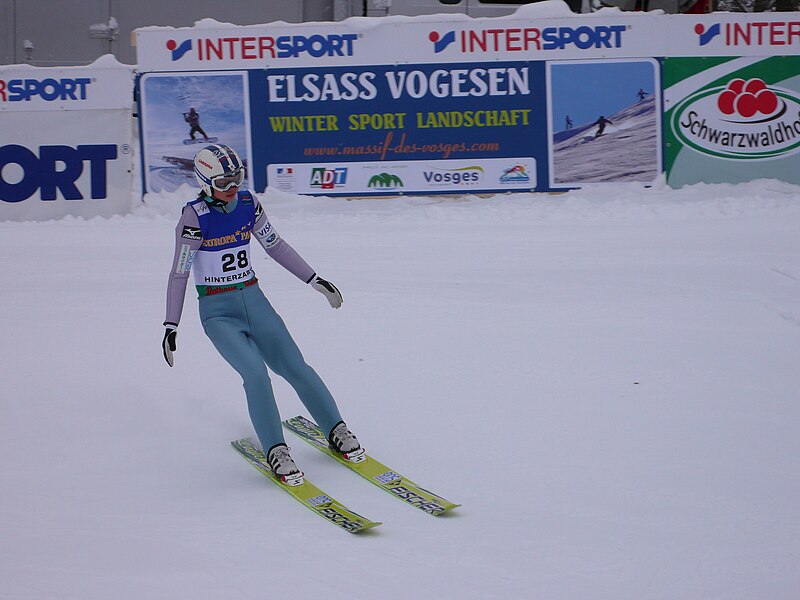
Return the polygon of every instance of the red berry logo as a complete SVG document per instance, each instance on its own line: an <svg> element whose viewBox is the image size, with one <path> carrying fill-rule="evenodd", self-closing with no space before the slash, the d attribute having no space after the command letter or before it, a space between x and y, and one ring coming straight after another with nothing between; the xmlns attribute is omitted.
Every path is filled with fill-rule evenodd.
<svg viewBox="0 0 800 600"><path fill-rule="evenodd" d="M777 110L779 104L777 95L772 91L768 89L764 89L755 95L758 111L764 114L771 114Z"/></svg>
<svg viewBox="0 0 800 600"><path fill-rule="evenodd" d="M737 95L733 90L729 89L723 91L718 98L718 108L723 114L730 115L734 113L734 105Z"/></svg>
<svg viewBox="0 0 800 600"><path fill-rule="evenodd" d="M764 81L760 79L751 79L747 81L739 78L729 81L727 88L717 97L717 106L724 115L738 115L745 118L753 117L758 113L766 115L772 114L778 107L778 97L772 90L768 89Z"/></svg>

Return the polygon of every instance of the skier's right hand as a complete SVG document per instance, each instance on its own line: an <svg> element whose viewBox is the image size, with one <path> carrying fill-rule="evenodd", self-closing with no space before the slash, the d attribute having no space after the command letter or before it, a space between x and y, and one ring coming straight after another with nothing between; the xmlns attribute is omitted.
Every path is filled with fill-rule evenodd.
<svg viewBox="0 0 800 600"><path fill-rule="evenodd" d="M175 327L167 326L166 327L162 343L162 348L164 357L167 363L171 368L174 364L173 353L176 349L176 342L177 330Z"/></svg>

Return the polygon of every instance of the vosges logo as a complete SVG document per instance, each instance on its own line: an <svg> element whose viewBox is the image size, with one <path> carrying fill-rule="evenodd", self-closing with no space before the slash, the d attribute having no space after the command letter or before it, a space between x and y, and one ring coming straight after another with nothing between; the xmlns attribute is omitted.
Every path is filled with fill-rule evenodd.
<svg viewBox="0 0 800 600"><path fill-rule="evenodd" d="M58 191L67 200L81 200L85 197L76 184L88 164L89 174L89 191L92 199L107 198L107 167L108 161L117 159L117 146L113 144L81 145L74 147L62 145L42 146L38 147L38 155L26 147L15 144L0 146L0 200L13 203L25 200L41 190L41 200L56 200Z"/></svg>
<svg viewBox="0 0 800 600"><path fill-rule="evenodd" d="M358 38L357 34L306 35L264 36L234 36L218 38L199 38L180 41L173 39L166 40L166 48L171 54L171 61L177 61L189 54L199 61L257 60L295 58L305 55L313 58L332 57L348 57L354 55L354 43Z"/></svg>
<svg viewBox="0 0 800 600"><path fill-rule="evenodd" d="M440 169L423 171L423 175L426 181L432 185L450 185L477 184L481 181L483 173L483 168L479 166L470 166L454 169Z"/></svg>
<svg viewBox="0 0 800 600"><path fill-rule="evenodd" d="M624 25L597 25L599 26L561 27L550 27L542 29L536 27L524 28L498 28L475 30L449 31L443 34L433 30L428 36L434 47L434 53L441 53L455 42L455 48L459 53L520 52L561 50L572 47L582 50L605 48L622 48L622 34L628 28Z"/></svg>
<svg viewBox="0 0 800 600"><path fill-rule="evenodd" d="M795 153L800 149L800 99L795 91L767 85L762 79L754 78L746 81L736 77L723 85L699 90L687 98L676 107L671 120L673 131L684 144L699 152L720 158L735 159L767 159Z"/></svg>
<svg viewBox="0 0 800 600"><path fill-rule="evenodd" d="M26 79L0 80L0 102L12 102L29 101L36 97L48 102L73 100L78 101L87 99L87 88L93 81L89 78L63 78L59 79L49 78L41 79L30 78Z"/></svg>

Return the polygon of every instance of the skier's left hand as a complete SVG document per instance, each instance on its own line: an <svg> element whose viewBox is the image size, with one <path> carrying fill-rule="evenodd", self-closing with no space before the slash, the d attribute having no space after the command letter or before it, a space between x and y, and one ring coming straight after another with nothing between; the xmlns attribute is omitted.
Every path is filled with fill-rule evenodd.
<svg viewBox="0 0 800 600"><path fill-rule="evenodd" d="M170 326L166 326L164 336L162 342L162 348L164 357L168 365L172 367L174 363L173 353L176 349L176 341L177 331L175 327Z"/></svg>
<svg viewBox="0 0 800 600"><path fill-rule="evenodd" d="M335 285L315 275L312 279L311 282L312 287L324 295L332 308L338 308L342 305L343 299L341 293Z"/></svg>

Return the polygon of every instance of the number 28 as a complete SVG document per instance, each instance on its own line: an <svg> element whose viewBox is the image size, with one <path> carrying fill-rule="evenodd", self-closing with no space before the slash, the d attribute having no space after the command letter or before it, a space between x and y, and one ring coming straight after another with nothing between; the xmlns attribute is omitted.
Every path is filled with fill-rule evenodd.
<svg viewBox="0 0 800 600"><path fill-rule="evenodd" d="M248 266L248 258L246 250L241 250L235 255L231 253L222 255L222 270L225 272L235 271L237 267L243 269Z"/></svg>

